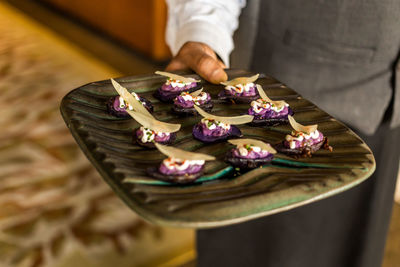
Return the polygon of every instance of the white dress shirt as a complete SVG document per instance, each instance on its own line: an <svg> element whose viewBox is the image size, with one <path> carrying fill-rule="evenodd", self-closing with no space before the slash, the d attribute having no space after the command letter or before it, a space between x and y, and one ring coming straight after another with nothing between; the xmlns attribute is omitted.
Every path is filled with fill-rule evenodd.
<svg viewBox="0 0 400 267"><path fill-rule="evenodd" d="M175 56L186 42L191 41L205 43L213 49L229 68L229 56L234 47L232 36L234 31L238 28L238 19L240 14L241 8L245 6L246 0L167 0L168 8L168 19L166 33L166 41L170 48L173 55Z"/></svg>

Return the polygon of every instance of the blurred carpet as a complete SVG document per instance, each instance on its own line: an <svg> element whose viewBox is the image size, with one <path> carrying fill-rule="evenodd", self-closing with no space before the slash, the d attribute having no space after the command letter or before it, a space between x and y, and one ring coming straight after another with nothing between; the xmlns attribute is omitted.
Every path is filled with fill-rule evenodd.
<svg viewBox="0 0 400 267"><path fill-rule="evenodd" d="M394 203L393 210L391 222L389 230L388 235L382 267L396 267L400 266L400 204Z"/></svg>
<svg viewBox="0 0 400 267"><path fill-rule="evenodd" d="M174 266L194 257L193 242L193 231L157 227L143 221L120 201L103 181L78 148L60 116L59 105L61 98L70 90L83 84L120 75L115 71L71 44L54 35L41 26L20 14L4 2L0 1L0 178L0 266L38 267L51 266L119 266L156 266L163 265Z"/></svg>

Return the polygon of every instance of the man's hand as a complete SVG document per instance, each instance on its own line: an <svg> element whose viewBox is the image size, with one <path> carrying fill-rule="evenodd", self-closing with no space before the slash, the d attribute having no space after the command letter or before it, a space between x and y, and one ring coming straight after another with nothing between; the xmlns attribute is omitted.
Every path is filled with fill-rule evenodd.
<svg viewBox="0 0 400 267"><path fill-rule="evenodd" d="M176 56L174 57L166 68L166 71L170 71L191 69L208 81L215 84L222 82L227 80L227 75L223 69L227 67L218 59L215 53L210 47L205 44L197 42L186 42L181 48Z"/></svg>

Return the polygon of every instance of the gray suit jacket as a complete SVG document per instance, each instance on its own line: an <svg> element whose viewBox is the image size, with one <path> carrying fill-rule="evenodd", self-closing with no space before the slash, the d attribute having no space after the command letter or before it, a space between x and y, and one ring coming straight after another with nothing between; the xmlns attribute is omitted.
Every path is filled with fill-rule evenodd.
<svg viewBox="0 0 400 267"><path fill-rule="evenodd" d="M357 0L353 1L335 0L324 1L272 0L264 1L248 0L248 5L242 12L239 29L235 34L235 49L231 57L232 67L247 68L274 76L303 95L334 116L367 134L373 134L379 125L391 100L394 99L394 110L391 124L394 128L400 125L400 92L395 87L400 85L394 81L400 74L400 68L398 62L400 47L400 0Z"/></svg>

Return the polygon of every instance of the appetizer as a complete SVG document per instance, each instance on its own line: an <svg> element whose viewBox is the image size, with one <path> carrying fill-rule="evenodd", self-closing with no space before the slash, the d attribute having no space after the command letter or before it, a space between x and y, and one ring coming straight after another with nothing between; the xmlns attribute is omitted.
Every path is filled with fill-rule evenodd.
<svg viewBox="0 0 400 267"><path fill-rule="evenodd" d="M199 114L203 117L198 124L194 125L192 133L195 138L203 142L207 143L211 143L228 139L232 137L241 137L242 135L241 130L234 125L249 123L253 120L253 116L249 115L245 115L232 117L223 117L210 114L206 112L199 107L195 105L194 107Z"/></svg>
<svg viewBox="0 0 400 267"><path fill-rule="evenodd" d="M176 132L180 129L181 125L162 122L157 120L150 114L145 114L138 112L127 110L127 111L136 121L142 125L139 129L136 130L134 134L134 138L138 144L144 147L150 148L154 148L154 143L171 144L175 140L176 136Z"/></svg>
<svg viewBox="0 0 400 267"><path fill-rule="evenodd" d="M251 106L248 111L248 114L254 116L253 121L249 124L256 126L269 126L276 125L284 123L287 123L288 119L288 115L293 115L293 111L289 106L289 104L284 101L274 101L269 98L266 94L261 85L257 85L257 90L261 98L251 102Z"/></svg>
<svg viewBox="0 0 400 267"><path fill-rule="evenodd" d="M209 155L198 153L190 152L176 148L168 146L161 145L157 143L155 145L158 150L165 155L169 157L163 160L159 167L148 168L147 173L157 179L177 183L190 183L194 181L202 175L205 163L207 161L215 160L215 157Z"/></svg>
<svg viewBox="0 0 400 267"><path fill-rule="evenodd" d="M116 96L109 99L107 103L107 109L110 114L122 118L126 118L130 116L126 111L126 109L135 110L135 106L138 108L138 105L133 105L129 103L138 103L145 107L149 112L153 112L153 107L152 103L148 100L144 98L139 96L133 92L129 93L129 91L113 79L110 79L116 91L118 92L119 96Z"/></svg>
<svg viewBox="0 0 400 267"><path fill-rule="evenodd" d="M156 91L154 96L164 102L170 102L176 98L180 93L185 91L190 92L196 91L201 88L199 84L200 80L196 80L192 78L185 77L167 72L157 71L155 73L163 76L168 77L167 81Z"/></svg>
<svg viewBox="0 0 400 267"><path fill-rule="evenodd" d="M250 169L259 167L267 163L271 162L273 158L276 151L270 144L262 142L263 141L252 139L234 139L227 142L237 146L226 154L225 161L238 168L243 169Z"/></svg>
<svg viewBox="0 0 400 267"><path fill-rule="evenodd" d="M238 102L239 103L248 103L259 98L258 91L257 93L255 82L258 78L259 74L249 77L241 77L225 82L221 82L221 84L225 85L225 88L218 94L218 98L222 100L230 101L234 103Z"/></svg>
<svg viewBox="0 0 400 267"><path fill-rule="evenodd" d="M281 143L276 146L276 149L280 152L292 155L296 155L306 157L311 157L313 153L319 150L322 146L326 149L332 151L332 147L329 146L327 138L321 132L317 130L318 125L311 125L305 126L297 123L293 117L289 115L288 118L290 124L294 130L290 135L286 135L285 140Z"/></svg>
<svg viewBox="0 0 400 267"><path fill-rule="evenodd" d="M211 111L213 105L211 101L211 98L209 93L203 91L203 89L201 89L191 93L185 92L183 92L178 96L174 99L174 105L172 109L175 113L183 115L196 115L198 114L196 110L194 109L194 105L196 105L207 111Z"/></svg>

